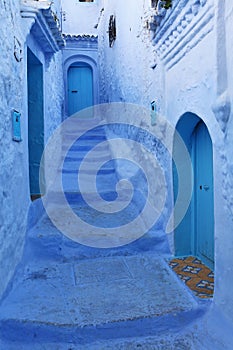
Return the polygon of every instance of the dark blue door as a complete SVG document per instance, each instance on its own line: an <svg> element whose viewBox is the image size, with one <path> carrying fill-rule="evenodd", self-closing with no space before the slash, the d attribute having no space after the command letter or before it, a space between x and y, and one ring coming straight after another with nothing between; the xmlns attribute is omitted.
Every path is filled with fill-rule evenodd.
<svg viewBox="0 0 233 350"><path fill-rule="evenodd" d="M86 64L78 63L71 66L68 71L68 112L69 116L81 110L93 105L93 76L91 67Z"/></svg>
<svg viewBox="0 0 233 350"><path fill-rule="evenodd" d="M195 195L194 193L195 201L195 242L196 254L208 265L213 269L214 261L214 207L213 184L213 159L212 142L207 128L203 122L199 122L194 133L194 148L195 190Z"/></svg>

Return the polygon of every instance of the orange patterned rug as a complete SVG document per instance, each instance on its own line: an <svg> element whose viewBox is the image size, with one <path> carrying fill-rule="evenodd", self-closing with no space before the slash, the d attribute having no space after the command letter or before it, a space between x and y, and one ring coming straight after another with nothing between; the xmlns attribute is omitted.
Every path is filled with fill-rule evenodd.
<svg viewBox="0 0 233 350"><path fill-rule="evenodd" d="M177 274L183 281L197 296L201 298L209 298L213 296L214 288L214 273L198 259L194 257L190 256L189 257L179 258L175 258L169 261L169 265Z"/></svg>

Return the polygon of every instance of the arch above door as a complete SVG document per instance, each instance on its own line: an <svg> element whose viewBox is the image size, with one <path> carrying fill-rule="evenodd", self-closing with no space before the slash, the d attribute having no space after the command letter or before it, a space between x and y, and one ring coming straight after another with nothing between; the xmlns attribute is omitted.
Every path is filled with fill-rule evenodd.
<svg viewBox="0 0 233 350"><path fill-rule="evenodd" d="M91 104L95 105L98 104L99 100L98 95L98 83L97 68L97 64L95 60L83 54L77 54L70 56L64 63L64 74L65 96L65 108L64 114L65 114L64 118L68 117L70 115L69 110L69 73L71 69L75 70L75 68L83 68L84 73L84 69L88 79L91 77L92 81L92 98L91 96L93 103ZM86 108L90 105L88 102ZM89 69L89 74L88 72ZM78 72L77 75L79 74ZM78 89L73 89L76 90Z"/></svg>

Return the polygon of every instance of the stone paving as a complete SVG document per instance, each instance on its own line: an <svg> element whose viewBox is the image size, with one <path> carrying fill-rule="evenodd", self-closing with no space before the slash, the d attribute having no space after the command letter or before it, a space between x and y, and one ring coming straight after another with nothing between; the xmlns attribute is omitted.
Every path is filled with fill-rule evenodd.
<svg viewBox="0 0 233 350"><path fill-rule="evenodd" d="M1 303L0 312L1 339L0 348L5 350L22 349L72 350L77 349L133 349L137 348L150 349L194 349L193 340L193 331L189 331L189 326L202 317L206 309L188 290L169 267L166 260L170 254L166 235L152 229L135 242L116 248L99 248L89 247L73 241L62 235L45 213L39 222L28 231L23 259ZM83 202L77 189L74 190L77 167L81 161L80 152L72 150L65 165L63 175L65 192L74 211L83 215L86 220L92 215ZM110 167L100 175L100 191L104 195L113 198L111 183L116 181L114 168ZM118 216L116 222L123 225L128 216L137 214L137 206L131 206L128 215ZM92 217L92 224L106 223L106 216L100 216L98 220ZM109 150L105 148L99 153L102 159ZM54 210L59 210L59 203L50 203ZM65 214L60 206L60 214L66 221ZM99 132L99 139L104 139L104 132ZM85 146L90 145L87 138Z"/></svg>

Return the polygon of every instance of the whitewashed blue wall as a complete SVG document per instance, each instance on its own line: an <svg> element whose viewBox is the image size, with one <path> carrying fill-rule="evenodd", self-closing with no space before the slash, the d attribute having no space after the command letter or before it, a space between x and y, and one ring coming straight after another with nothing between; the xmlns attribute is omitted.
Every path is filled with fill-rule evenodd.
<svg viewBox="0 0 233 350"><path fill-rule="evenodd" d="M63 20L65 17L65 21L63 21L63 32L67 34L90 34L97 35L97 30L96 25L98 24L98 20L100 15L101 8L103 7L103 0L96 0L93 2L80 2L77 0L62 0L62 11L64 11Z"/></svg>
<svg viewBox="0 0 233 350"><path fill-rule="evenodd" d="M5 2L1 1L0 6L1 17L0 28L2 38L1 43L0 87L1 95L0 111L1 115L0 122L0 164L0 208L0 294L2 294L13 272L15 267L21 256L26 225L27 211L29 204L29 199L27 178L28 178L26 163L27 150L27 146L25 142L25 134L23 133L24 142L18 143L12 141L12 133L11 112L13 108L22 111L23 106L22 91L24 90L23 85L23 71L24 67L23 62L17 63L14 57L14 33L16 32L21 35L19 11L19 1L15 0L10 2ZM24 130L26 124L25 115L22 115L22 126Z"/></svg>
<svg viewBox="0 0 233 350"><path fill-rule="evenodd" d="M28 210L31 203L30 199L29 180L28 151L27 87L27 58L26 53L29 42L36 55L38 55L44 65L44 71L45 85L44 98L45 104L44 108L45 128L45 142L54 128L62 120L63 89L63 85L61 53L57 53L50 61L46 58L40 46L29 33L31 23L21 18L20 13L20 0L0 1L0 29L2 39L0 45L0 58L1 62L0 67L0 111L1 115L0 122L0 230L0 296L3 293L21 257L26 231ZM17 109L22 115L21 122L22 142L18 143L12 141L12 119L11 115L12 109ZM16 36L20 43L22 48L22 58L21 62L17 62L14 56L14 36Z"/></svg>
<svg viewBox="0 0 233 350"><path fill-rule="evenodd" d="M161 101L161 92L163 69L157 60L155 52L150 39L150 33L147 27L151 15L150 0L140 0L136 2L132 0L127 1L127 5L123 0L117 1L109 1L105 3L104 10L100 19L99 30L99 56L100 78L100 98L102 102L115 101L125 101L140 104L149 107L151 101L155 99L159 102ZM116 40L112 48L109 47L108 38L108 28L110 15L116 16ZM156 71L152 68L157 64L159 66Z"/></svg>
<svg viewBox="0 0 233 350"><path fill-rule="evenodd" d="M187 112L192 112L199 116L206 124L213 142L215 222L215 292L213 306L214 312L223 314L226 320L233 321L233 304L232 295L233 291L232 264L233 238L232 232L233 216L233 206L232 191L233 187L232 142L233 130L232 113L233 87L232 83L233 51L232 27L233 19L233 6L230 0L224 2L220 0L184 1L173 0L174 8L168 11L166 16L173 11L178 11L175 16L167 22L167 29L162 33L157 30L154 40L150 41L150 34L147 28L147 20L153 12L149 9L150 1L142 0L126 2L120 0L107 2L100 22L99 41L100 94L101 102L123 101L136 103L149 107L150 101L155 99L162 115L175 127L181 116ZM109 15L116 15L117 37L113 48L109 48L107 34ZM214 314L207 320L212 328L217 318L222 318ZM186 18L179 17L181 12L188 6L189 14ZM143 120L143 125L150 129L150 120ZM150 169L148 173L155 178L155 169ZM155 70L149 67L157 63ZM224 335L224 325L222 329Z"/></svg>

